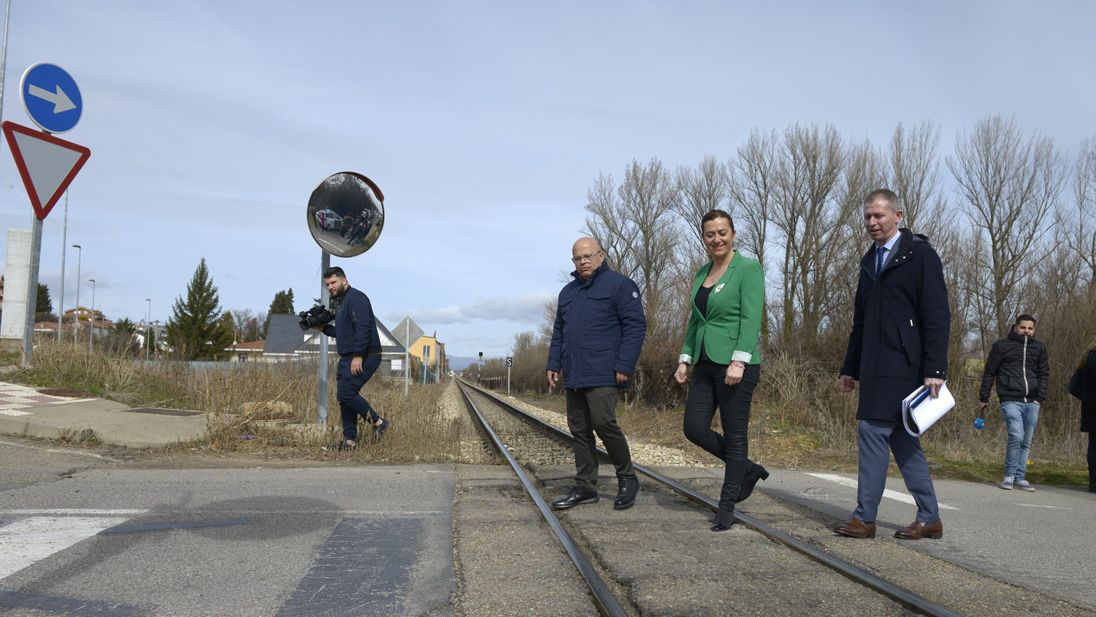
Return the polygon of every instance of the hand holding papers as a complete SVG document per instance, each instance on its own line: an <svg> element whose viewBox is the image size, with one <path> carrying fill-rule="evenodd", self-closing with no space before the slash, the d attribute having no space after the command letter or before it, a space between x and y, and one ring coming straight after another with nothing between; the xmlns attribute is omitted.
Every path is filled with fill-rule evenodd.
<svg viewBox="0 0 1096 617"><path fill-rule="evenodd" d="M939 395L936 399L931 397L929 388L922 386L916 389L902 401L902 418L905 428L909 434L915 437L919 436L954 407L956 401L944 383L939 389Z"/></svg>

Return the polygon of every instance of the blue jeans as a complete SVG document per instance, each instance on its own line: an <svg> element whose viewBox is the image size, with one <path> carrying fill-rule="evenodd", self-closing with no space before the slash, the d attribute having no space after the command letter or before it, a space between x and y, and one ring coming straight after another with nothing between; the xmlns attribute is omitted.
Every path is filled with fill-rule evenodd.
<svg viewBox="0 0 1096 617"><path fill-rule="evenodd" d="M1013 476L1017 482L1025 478L1027 463L1030 453L1032 439L1038 419L1040 405L1034 402L1010 401L1003 401L1001 405L1001 409L1007 429L1008 434L1004 470L1005 477Z"/></svg>

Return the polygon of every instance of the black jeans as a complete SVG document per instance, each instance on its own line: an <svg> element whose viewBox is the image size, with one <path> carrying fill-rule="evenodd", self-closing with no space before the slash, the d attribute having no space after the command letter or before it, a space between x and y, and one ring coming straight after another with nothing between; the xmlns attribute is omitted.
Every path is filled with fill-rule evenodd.
<svg viewBox="0 0 1096 617"><path fill-rule="evenodd" d="M380 366L382 356L378 353L364 356L362 364L362 372L356 376L351 374L352 356L341 357L338 364L336 377L337 385L337 397L340 407L344 438L348 440L357 440L357 419L359 415L368 423L375 423L379 416L366 399L358 393Z"/></svg>
<svg viewBox="0 0 1096 617"><path fill-rule="evenodd" d="M760 380L760 365L747 365L741 381L732 387L724 383L727 366L703 360L695 366L686 403L683 425L685 436L689 440L726 463L725 474L719 502L720 510L733 511L745 472L755 464L748 459L748 424L753 392ZM711 429L714 413L718 407L724 434L720 435Z"/></svg>
<svg viewBox="0 0 1096 617"><path fill-rule="evenodd" d="M1090 488L1096 487L1096 432L1090 432L1087 451L1087 460L1089 472L1089 480Z"/></svg>
<svg viewBox="0 0 1096 617"><path fill-rule="evenodd" d="M576 485L584 491L595 491L598 475L598 458L596 447L595 433L600 437L619 477L634 478L635 473L626 439L616 420L615 409L619 394L619 388L610 386L566 390L567 418L570 431L575 438Z"/></svg>

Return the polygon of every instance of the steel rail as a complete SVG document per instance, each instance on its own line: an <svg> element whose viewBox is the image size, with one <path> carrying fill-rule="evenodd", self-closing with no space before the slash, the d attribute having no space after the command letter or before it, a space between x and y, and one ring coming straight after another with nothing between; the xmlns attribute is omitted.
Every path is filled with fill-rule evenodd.
<svg viewBox="0 0 1096 617"><path fill-rule="evenodd" d="M592 594L599 612L606 617L627 617L628 614L565 529L536 488L533 482L480 412L463 386L461 393L470 409L498 452L504 456L519 479L525 490L537 507L540 513L570 557L575 567L586 583ZM469 386L458 379L458 385Z"/></svg>
<svg viewBox="0 0 1096 617"><path fill-rule="evenodd" d="M872 589L914 611L936 617L959 617L959 614L852 564L813 546L791 535L774 528L754 518L736 511L734 517L736 521L762 534L771 540L782 544L822 564L851 579ZM654 480L669 487L682 496L713 511L718 510L718 502L700 493L687 485L633 461L633 466L637 471ZM493 392L462 382L513 413L569 442L574 440L570 433L529 414L502 399ZM604 449L598 447L597 452L607 459L608 455Z"/></svg>

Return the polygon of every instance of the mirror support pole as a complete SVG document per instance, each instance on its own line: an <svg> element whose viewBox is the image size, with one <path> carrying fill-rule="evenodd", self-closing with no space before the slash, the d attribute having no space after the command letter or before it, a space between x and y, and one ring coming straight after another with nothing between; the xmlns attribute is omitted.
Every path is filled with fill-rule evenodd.
<svg viewBox="0 0 1096 617"><path fill-rule="evenodd" d="M329 347L328 336L321 331L318 376L319 389L318 396L318 406L319 424L321 428L327 427L328 379L329 366L328 361L328 355ZM321 304L325 307L329 307L329 294L322 275L330 266L330 253L321 250Z"/></svg>

